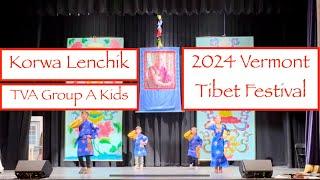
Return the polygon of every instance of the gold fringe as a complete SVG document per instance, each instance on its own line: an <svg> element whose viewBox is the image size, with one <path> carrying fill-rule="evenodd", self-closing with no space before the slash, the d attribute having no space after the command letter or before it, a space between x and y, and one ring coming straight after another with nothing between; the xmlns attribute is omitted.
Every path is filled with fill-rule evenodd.
<svg viewBox="0 0 320 180"><path fill-rule="evenodd" d="M313 173L320 173L320 166L319 165L315 165L313 168Z"/></svg>
<svg viewBox="0 0 320 180"><path fill-rule="evenodd" d="M83 122L81 118L77 118L79 119L75 119L75 120L71 122L69 126L72 128L78 128L82 123Z"/></svg>
<svg viewBox="0 0 320 180"><path fill-rule="evenodd" d="M304 173L320 173L320 165L316 165L306 164L305 166Z"/></svg>
<svg viewBox="0 0 320 180"><path fill-rule="evenodd" d="M184 138L188 140L189 142L194 136L191 131L191 130L188 131L184 133Z"/></svg>
<svg viewBox="0 0 320 180"><path fill-rule="evenodd" d="M137 138L137 134L135 130L133 130L129 133L128 134L127 136L131 139L136 139Z"/></svg>

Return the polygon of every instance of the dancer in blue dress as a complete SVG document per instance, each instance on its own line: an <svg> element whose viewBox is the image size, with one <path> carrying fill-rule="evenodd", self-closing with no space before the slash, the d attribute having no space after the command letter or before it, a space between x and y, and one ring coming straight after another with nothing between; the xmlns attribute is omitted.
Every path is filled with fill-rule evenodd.
<svg viewBox="0 0 320 180"><path fill-rule="evenodd" d="M222 173L222 167L226 167L228 166L228 162L224 154L224 149L225 141L223 137L224 132L227 131L226 125L225 125L221 123L221 117L218 116L213 119L209 121L205 124L205 128L213 131L214 135L212 139L211 150L211 167L214 167L216 173Z"/></svg>
<svg viewBox="0 0 320 180"><path fill-rule="evenodd" d="M147 156L147 151L145 146L147 145L148 141L148 137L142 134L142 128L139 126L137 126L134 130L129 133L128 136L130 139L134 140L134 151L135 167L138 168L143 168L144 166L144 157Z"/></svg>
<svg viewBox="0 0 320 180"><path fill-rule="evenodd" d="M79 130L79 135L77 140L76 141L77 149L77 153L79 161L80 166L82 167L79 173L82 174L87 174L91 173L91 160L90 156L94 156L93 144L93 140L97 137L98 133L98 127L95 126L92 122L88 120L89 113L86 111L82 111L81 113L81 117L77 119L70 124L71 128L78 128ZM85 164L83 159L85 156L86 162Z"/></svg>

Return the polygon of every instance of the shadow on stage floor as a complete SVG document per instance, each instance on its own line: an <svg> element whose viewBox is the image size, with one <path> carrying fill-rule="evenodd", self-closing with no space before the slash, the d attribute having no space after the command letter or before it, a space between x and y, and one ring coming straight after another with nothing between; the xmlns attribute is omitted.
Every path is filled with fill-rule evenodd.
<svg viewBox="0 0 320 180"><path fill-rule="evenodd" d="M132 167L99 167L93 168L92 173L93 174L83 175L78 174L79 168L73 167L56 167L49 178L52 179L237 179L241 178L239 171L237 166L231 166L223 170L223 174L214 174L213 168L207 167L189 168L191 167L146 167L142 169L135 169ZM273 168L273 177L280 177L279 175L295 173L303 171L300 169L291 169L286 167L278 166ZM0 174L0 179L12 179L16 178L13 171L6 171L2 174ZM285 178L286 176L281 177Z"/></svg>

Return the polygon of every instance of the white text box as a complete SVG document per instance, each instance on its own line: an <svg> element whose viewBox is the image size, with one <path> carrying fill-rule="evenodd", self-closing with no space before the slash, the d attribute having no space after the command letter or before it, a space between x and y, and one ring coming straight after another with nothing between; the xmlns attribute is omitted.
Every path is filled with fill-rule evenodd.
<svg viewBox="0 0 320 180"><path fill-rule="evenodd" d="M86 109L117 110L137 110L137 85L91 85L55 85L51 84L49 85L2 85L2 110L17 110L21 109L30 110L39 110L44 109L51 110Z"/></svg>
<svg viewBox="0 0 320 180"><path fill-rule="evenodd" d="M186 48L183 49L184 57L183 61L184 67L184 76L183 99L184 109L196 110L217 109L240 109L238 110L250 109L257 110L262 109L266 110L287 109L297 110L312 109L318 109L318 53L317 49L302 49L297 48L293 49L266 49L260 48L256 49L250 48L241 48L237 49L225 48Z"/></svg>
<svg viewBox="0 0 320 180"><path fill-rule="evenodd" d="M104 50L71 49L55 50L57 49L41 50L38 49L34 50L2 50L2 80L34 80L38 81L49 80L137 80L137 57L138 53L137 49L102 49Z"/></svg>

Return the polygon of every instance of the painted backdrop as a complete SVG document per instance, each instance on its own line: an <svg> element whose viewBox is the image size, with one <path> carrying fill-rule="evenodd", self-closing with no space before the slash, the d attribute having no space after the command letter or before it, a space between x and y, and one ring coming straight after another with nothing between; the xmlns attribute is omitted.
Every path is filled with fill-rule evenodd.
<svg viewBox="0 0 320 180"><path fill-rule="evenodd" d="M124 39L121 37L83 37L79 38L68 38L67 41L67 48L123 48L124 44ZM65 83L71 84L75 84L73 83L80 84L91 84L93 83L98 84L106 83L104 84L112 83L116 83L120 84L123 82L121 81L68 81Z"/></svg>
<svg viewBox="0 0 320 180"><path fill-rule="evenodd" d="M197 112L197 126L200 134L204 141L204 148L201 152L200 160L210 160L211 156L210 155L212 134L208 131L204 129L204 123L214 116L218 115L222 116L222 120L227 126L231 133L228 137L225 149L225 153L226 157L230 160L234 160L255 159L255 117L253 111L211 111L207 112ZM206 36L202 37L196 37L196 46L199 47L254 47L254 36L228 36L224 37L220 36Z"/></svg>
<svg viewBox="0 0 320 180"><path fill-rule="evenodd" d="M196 46L199 47L253 47L254 45L254 40L253 36L229 36L224 37L218 36L206 36L204 37L196 37Z"/></svg>
<svg viewBox="0 0 320 180"><path fill-rule="evenodd" d="M225 155L228 160L250 160L255 159L256 155L255 146L255 115L254 111L197 111L197 124L198 132L199 136L203 139L203 147L200 154L200 160L211 160L211 140L213 136L212 131L207 130L204 128L204 124L211 119L218 115L222 117L222 122L226 125L228 130L230 131L230 135L226 136Z"/></svg>
<svg viewBox="0 0 320 180"><path fill-rule="evenodd" d="M117 37L84 37L80 38L68 38L67 41L67 48L123 48L124 41L123 38Z"/></svg>
<svg viewBox="0 0 320 180"><path fill-rule="evenodd" d="M122 111L89 111L89 120L99 127L99 131L98 136L94 141L94 155L92 158L93 161L122 161ZM81 111L66 111L65 120L65 161L77 161L77 150L76 141L79 132L78 127L74 129L70 127L70 123L80 116Z"/></svg>
<svg viewBox="0 0 320 180"><path fill-rule="evenodd" d="M98 138L94 140L94 148L95 156L91 159L94 161L122 161L122 111L89 111L90 114L89 119L100 128L100 129ZM85 37L81 38L67 38L67 47L70 48L123 48L124 41L123 38L117 37ZM80 115L80 111L66 111L65 122L65 161L77 161L77 153L75 143L76 139L78 135L78 130L70 128L70 123L76 118ZM84 83L82 84L91 83L123 83L120 81L68 81L65 83Z"/></svg>

